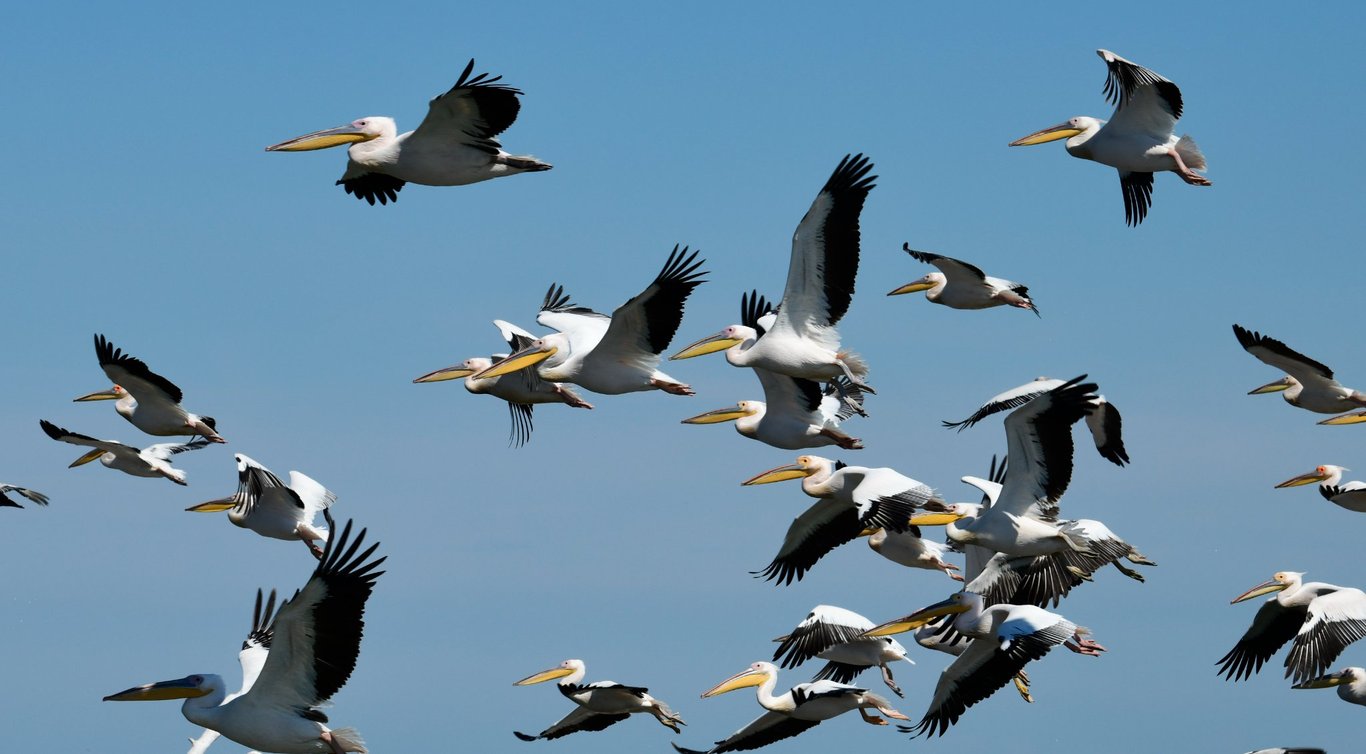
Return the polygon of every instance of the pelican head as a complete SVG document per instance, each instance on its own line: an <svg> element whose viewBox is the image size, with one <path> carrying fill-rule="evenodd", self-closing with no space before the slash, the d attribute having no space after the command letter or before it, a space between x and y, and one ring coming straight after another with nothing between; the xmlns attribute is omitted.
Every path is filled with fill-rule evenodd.
<svg viewBox="0 0 1366 754"><path fill-rule="evenodd" d="M1366 411L1359 411L1334 417L1320 421L1318 424L1323 425L1348 425L1366 422Z"/></svg>
<svg viewBox="0 0 1366 754"><path fill-rule="evenodd" d="M533 341L524 348L495 363L490 366L470 375L473 379L486 379L500 376L525 369L540 363L559 353L559 346L552 342L550 338L541 338Z"/></svg>
<svg viewBox="0 0 1366 754"><path fill-rule="evenodd" d="M468 377L491 366L494 361L486 358L470 358L458 365L441 369L428 373L413 380L413 383L425 383L445 381Z"/></svg>
<svg viewBox="0 0 1366 754"><path fill-rule="evenodd" d="M741 325L732 325L715 334L702 339L686 347L674 355L670 356L670 360L676 360L685 359L725 350L757 338L757 332L752 328Z"/></svg>
<svg viewBox="0 0 1366 754"><path fill-rule="evenodd" d="M833 463L828 459L817 456L809 456L805 455L798 457L796 463L775 468L755 476L743 482L741 486L750 486L796 479L804 479L819 473L831 467Z"/></svg>
<svg viewBox="0 0 1366 754"><path fill-rule="evenodd" d="M931 291L926 295L933 295L933 290L937 288L941 288L946 284L947 280L946 276L942 273L938 272L930 272L920 279L902 286L888 293L889 296L907 294L922 291Z"/></svg>
<svg viewBox="0 0 1366 754"><path fill-rule="evenodd" d="M975 601L980 602L980 597L965 591L961 591L954 594L947 599L924 608L906 616L886 622L866 631L859 636L863 638L881 637L913 631L922 627L942 616L963 613L972 609Z"/></svg>
<svg viewBox="0 0 1366 754"><path fill-rule="evenodd" d="M1340 671L1315 678L1293 685L1292 689L1320 689L1355 683L1366 680L1366 669L1359 667L1349 667Z"/></svg>
<svg viewBox="0 0 1366 754"><path fill-rule="evenodd" d="M763 685L769 678L776 677L777 669L772 663L760 661L754 663L745 670L732 676L701 695L701 698L708 698L739 689Z"/></svg>
<svg viewBox="0 0 1366 754"><path fill-rule="evenodd" d="M128 391L119 385L116 384L107 390L92 393L73 399L73 402L82 402L106 400L119 400L129 395Z"/></svg>
<svg viewBox="0 0 1366 754"><path fill-rule="evenodd" d="M1095 118L1084 116L1076 116L1062 123L1043 129L1011 142L1009 146L1024 146L1040 144L1063 139L1069 139L1078 135L1099 130L1103 122Z"/></svg>
<svg viewBox="0 0 1366 754"><path fill-rule="evenodd" d="M913 526L944 526L973 516L975 506L963 503L945 504L934 501L929 501L923 507L923 512L913 515L909 520L909 524Z"/></svg>
<svg viewBox="0 0 1366 754"><path fill-rule="evenodd" d="M266 147L266 151L309 151L368 141L386 136L393 136L396 131L395 122L390 118L379 116L370 116L352 122L346 125L306 134L271 146Z"/></svg>
<svg viewBox="0 0 1366 754"><path fill-rule="evenodd" d="M1285 488L1305 485L1313 483L1324 482L1334 484L1341 479L1342 472L1349 471L1347 468L1334 465L1319 465L1315 470L1287 480L1276 485L1275 488Z"/></svg>
<svg viewBox="0 0 1366 754"><path fill-rule="evenodd" d="M191 675L183 678L164 681L138 686L104 697L103 701L154 701L203 697L223 688L222 678L215 675Z"/></svg>
<svg viewBox="0 0 1366 754"><path fill-rule="evenodd" d="M1271 579L1256 586L1232 600L1231 605L1263 595L1281 591L1298 586L1302 579L1304 572L1277 572Z"/></svg>
<svg viewBox="0 0 1366 754"><path fill-rule="evenodd" d="M581 676L585 669L585 663L578 659L568 659L553 668L531 675L514 683L515 686L526 686L564 678L577 674Z"/></svg>
<svg viewBox="0 0 1366 754"><path fill-rule="evenodd" d="M737 420L748 416L752 416L763 410L763 404L755 401L739 401L734 406L715 410L682 420L683 424L711 424Z"/></svg>

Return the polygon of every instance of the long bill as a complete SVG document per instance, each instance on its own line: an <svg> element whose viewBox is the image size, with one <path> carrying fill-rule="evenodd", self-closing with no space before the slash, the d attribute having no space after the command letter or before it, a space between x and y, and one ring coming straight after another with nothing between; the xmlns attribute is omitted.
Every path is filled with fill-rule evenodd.
<svg viewBox="0 0 1366 754"><path fill-rule="evenodd" d="M366 133L355 125L348 125L317 131L266 147L266 151L309 151L366 141L373 139L376 135Z"/></svg>
<svg viewBox="0 0 1366 754"><path fill-rule="evenodd" d="M686 347L677 353L669 357L671 361L685 359L721 351L742 343L741 339L729 336L724 331L704 338Z"/></svg>
<svg viewBox="0 0 1366 754"><path fill-rule="evenodd" d="M1260 386L1248 392L1247 395L1265 394L1283 391L1292 386L1287 377L1282 379Z"/></svg>
<svg viewBox="0 0 1366 754"><path fill-rule="evenodd" d="M929 281L922 279L902 286L893 290L886 295L890 296L907 294L932 289L938 284L933 281Z"/></svg>
<svg viewBox="0 0 1366 754"><path fill-rule="evenodd" d="M688 424L711 424L737 420L746 416L746 412L737 406L729 407L715 410L682 420L681 423Z"/></svg>
<svg viewBox="0 0 1366 754"><path fill-rule="evenodd" d="M97 448L84 454L71 463L68 468L75 468L89 463L100 458L105 452L103 449Z"/></svg>
<svg viewBox="0 0 1366 754"><path fill-rule="evenodd" d="M1347 680L1345 671L1338 672L1329 674L1301 682L1292 686L1293 689L1318 689L1334 687L1344 684Z"/></svg>
<svg viewBox="0 0 1366 754"><path fill-rule="evenodd" d="M739 689L762 685L768 677L767 672L750 668L732 676L701 695L701 698L708 698Z"/></svg>
<svg viewBox="0 0 1366 754"><path fill-rule="evenodd" d="M532 675L515 682L514 686L524 686L536 684L561 678L571 675L574 671L572 668L557 667L552 669L546 670Z"/></svg>
<svg viewBox="0 0 1366 754"><path fill-rule="evenodd" d="M184 678L164 681L138 686L104 697L102 701L156 701L200 697L209 694L211 689L203 688L201 684L202 678L198 676L188 676Z"/></svg>
<svg viewBox="0 0 1366 754"><path fill-rule="evenodd" d="M433 371L424 375L414 379L412 383L427 383L452 380L471 376L476 371L462 365L457 365Z"/></svg>
<svg viewBox="0 0 1366 754"><path fill-rule="evenodd" d="M1275 485L1275 488L1286 488L1306 485L1323 481L1327 479L1329 475L1316 470L1287 480Z"/></svg>
<svg viewBox="0 0 1366 754"><path fill-rule="evenodd" d="M750 486L803 478L809 475L799 464L790 464L766 471L743 482L741 486Z"/></svg>
<svg viewBox="0 0 1366 754"><path fill-rule="evenodd" d="M1008 146L1024 146L1040 144L1071 137L1083 132L1079 129L1066 122L1060 124L1043 129L1011 142Z"/></svg>
<svg viewBox="0 0 1366 754"><path fill-rule="evenodd" d="M106 400L116 400L122 396L112 388L107 390L95 392L75 398L72 402L84 402Z"/></svg>
<svg viewBox="0 0 1366 754"><path fill-rule="evenodd" d="M530 346L507 357L478 372L469 376L474 379L486 379L504 375L534 366L556 354L558 350L555 346L546 344L541 346Z"/></svg>
<svg viewBox="0 0 1366 754"><path fill-rule="evenodd" d="M906 616L886 622L864 632L860 637L870 638L888 636L916 630L942 616L966 612L970 608L961 602L956 595L947 599L924 608Z"/></svg>
<svg viewBox="0 0 1366 754"><path fill-rule="evenodd" d="M1234 604L1267 594L1282 591L1287 588L1288 585L1279 581L1272 579L1258 585L1232 600L1230 604Z"/></svg>
<svg viewBox="0 0 1366 754"><path fill-rule="evenodd" d="M1359 411L1342 415L1323 420L1317 423L1320 425L1329 425L1334 426L1349 425L1366 422L1366 411Z"/></svg>
<svg viewBox="0 0 1366 754"><path fill-rule="evenodd" d="M228 497L209 501L185 508L186 512L207 512L211 513L224 511L233 508L237 503L235 496Z"/></svg>

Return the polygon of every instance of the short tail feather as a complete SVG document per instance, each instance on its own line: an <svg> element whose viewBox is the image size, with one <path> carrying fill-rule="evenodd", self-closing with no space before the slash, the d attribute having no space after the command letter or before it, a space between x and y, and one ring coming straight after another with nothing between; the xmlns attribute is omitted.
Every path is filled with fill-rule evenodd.
<svg viewBox="0 0 1366 754"><path fill-rule="evenodd" d="M335 742L340 745L343 751L359 754L368 754L368 751L363 740L358 731L353 728L342 728L330 731L332 737Z"/></svg>

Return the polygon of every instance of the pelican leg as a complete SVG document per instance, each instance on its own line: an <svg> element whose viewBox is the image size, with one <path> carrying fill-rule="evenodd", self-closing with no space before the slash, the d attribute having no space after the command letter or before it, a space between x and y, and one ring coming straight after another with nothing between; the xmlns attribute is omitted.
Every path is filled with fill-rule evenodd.
<svg viewBox="0 0 1366 754"><path fill-rule="evenodd" d="M880 717L874 715L870 715L865 708L860 707L859 710L861 716L864 721L870 724L882 726L888 725L887 721Z"/></svg>
<svg viewBox="0 0 1366 754"><path fill-rule="evenodd" d="M904 698L904 694L894 680L889 666L884 663L881 667L883 679L886 686L894 692L899 698Z"/></svg>
<svg viewBox="0 0 1366 754"><path fill-rule="evenodd" d="M964 577L954 572L959 570L958 567L946 562L939 561L936 566L952 579L959 582L964 582Z"/></svg>
<svg viewBox="0 0 1366 754"><path fill-rule="evenodd" d="M1141 583L1145 582L1145 577L1141 574L1120 564L1118 561L1111 563L1114 567L1126 576Z"/></svg>
<svg viewBox="0 0 1366 754"><path fill-rule="evenodd" d="M1064 642L1064 646L1075 653L1092 656L1099 656L1101 652L1107 651L1106 648L1093 641L1083 638L1081 632L1077 632L1072 638Z"/></svg>
<svg viewBox="0 0 1366 754"><path fill-rule="evenodd" d="M1168 148L1168 153L1174 160L1176 164L1176 168L1175 172L1187 183L1191 185L1206 186L1211 186L1212 182L1188 168L1177 150L1173 148Z"/></svg>
<svg viewBox="0 0 1366 754"><path fill-rule="evenodd" d="M316 545L308 535L300 531L298 535L301 541L303 541L308 547L316 559L321 560L323 556L323 550Z"/></svg>
<svg viewBox="0 0 1366 754"><path fill-rule="evenodd" d="M572 407L576 408L593 409L592 405L585 401L576 394L562 386L556 385L554 390L561 398L564 403Z"/></svg>
<svg viewBox="0 0 1366 754"><path fill-rule="evenodd" d="M861 449L864 447L860 439L854 438L829 428L822 428L818 434L831 439L842 449L851 450Z"/></svg>
<svg viewBox="0 0 1366 754"><path fill-rule="evenodd" d="M325 731L320 734L320 738L331 750L335 754L347 754L340 744L340 743L335 740L330 731Z"/></svg>
<svg viewBox="0 0 1366 754"><path fill-rule="evenodd" d="M1131 548L1129 552L1125 557L1132 563L1140 565L1151 566L1156 566L1157 564L1138 551Z"/></svg>
<svg viewBox="0 0 1366 754"><path fill-rule="evenodd" d="M695 392L687 384L666 382L658 379L651 379L650 384L656 388L674 395L689 396L695 395Z"/></svg>

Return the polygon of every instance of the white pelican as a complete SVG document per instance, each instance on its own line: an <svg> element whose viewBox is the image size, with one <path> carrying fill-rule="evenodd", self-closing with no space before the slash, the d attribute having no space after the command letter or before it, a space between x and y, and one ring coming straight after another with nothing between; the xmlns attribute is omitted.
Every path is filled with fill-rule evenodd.
<svg viewBox="0 0 1366 754"><path fill-rule="evenodd" d="M979 268L966 262L937 254L913 250L904 242L903 248L913 259L936 266L940 271L929 273L920 279L890 291L889 296L925 291L929 301L957 309L972 310L1007 305L1029 310L1039 316L1038 310L1028 293L1027 286L1008 280L988 276Z"/></svg>
<svg viewBox="0 0 1366 754"><path fill-rule="evenodd" d="M951 550L947 545L924 538L918 526L911 526L903 531L890 531L886 528L866 529L860 534L868 536L868 546L875 552L890 561L906 567L943 571L950 578L957 581L963 581L964 577L954 572L959 571L959 567L945 561L943 556Z"/></svg>
<svg viewBox="0 0 1366 754"><path fill-rule="evenodd" d="M874 392L863 381L869 368L859 356L842 349L835 327L850 306L859 260L859 217L876 176L868 175L873 165L861 154L844 157L799 224L794 235L786 286L774 324L760 337L746 338L728 329L694 343L670 358L683 359L723 350L730 365L761 368L793 377L824 381L843 375L866 392Z"/></svg>
<svg viewBox="0 0 1366 754"><path fill-rule="evenodd" d="M130 701L184 699L182 714L192 723L211 729L248 748L283 754L341 754L368 751L356 730L348 728L332 730L324 724L329 720L320 707L344 686L354 668L362 638L364 608L385 557L369 560L379 543L359 552L367 530L362 529L352 541L350 520L337 537L327 542L323 555L306 585L281 606L275 618L272 646L259 675L249 691L225 703L226 686L221 676L200 674L139 686L105 697L105 701Z"/></svg>
<svg viewBox="0 0 1366 754"><path fill-rule="evenodd" d="M902 618L887 622L867 632L866 636L886 636L917 629L943 615L958 614L953 621L953 629L973 639L968 647L941 675L929 708L916 726L898 726L900 731L942 736L969 707L985 699L1014 679L1027 663L1041 658L1059 644L1078 654L1097 656L1106 648L1084 637L1090 632L1056 614L1031 605L999 604L985 607L980 596L968 590Z"/></svg>
<svg viewBox="0 0 1366 754"><path fill-rule="evenodd" d="M151 445L141 450L112 440L101 440L64 429L44 420L40 420L40 425L46 434L53 439L75 445L95 448L70 463L69 468L74 468L98 459L106 467L139 477L163 477L179 485L186 485L186 472L170 466L173 455L206 447L210 443L203 439L184 444L164 443Z"/></svg>
<svg viewBox="0 0 1366 754"><path fill-rule="evenodd" d="M1318 413L1339 413L1366 406L1366 394L1344 386L1335 380L1331 369L1319 362L1291 349L1282 342L1234 324L1233 331L1240 345L1257 359L1288 374L1281 379L1249 391L1248 395L1281 392L1284 400L1291 405Z"/></svg>
<svg viewBox="0 0 1366 754"><path fill-rule="evenodd" d="M864 689L828 680L820 680L794 685L789 691L777 696L772 695L777 682L777 667L768 662L756 662L747 669L724 681L701 696L707 698L738 689L757 685L756 694L759 704L769 711L705 752L687 749L674 744L674 748L682 754L719 754L723 752L755 749L782 739L793 737L822 722L854 709L858 710L864 721L876 725L887 725L886 720L868 713L867 709L875 709L887 717L900 720L910 719L890 706L889 701Z"/></svg>
<svg viewBox="0 0 1366 754"><path fill-rule="evenodd" d="M273 637L276 594L273 589L263 609L263 592L258 589L253 615L252 627L243 643L238 655L242 670L243 678L242 685L238 691L225 696L222 703L226 704L247 693L251 688L260 674L268 655ZM191 747L188 754L203 754L220 735L218 731L206 727L199 737L190 739Z"/></svg>
<svg viewBox="0 0 1366 754"><path fill-rule="evenodd" d="M684 722L666 703L651 696L647 688L622 685L612 681L600 681L588 684L582 683L585 673L585 663L578 659L568 659L555 668L537 673L518 681L513 685L522 686L556 680L559 692L579 706L559 721L535 736L515 731L514 735L521 740L554 739L581 731L599 731L628 718L633 713L647 713L652 715L663 725L678 733Z"/></svg>
<svg viewBox="0 0 1366 754"><path fill-rule="evenodd" d="M572 304L559 286L550 286L537 322L560 331L537 339L500 362L472 375L476 380L504 375L536 365L542 379L574 383L591 391L610 395L657 389L676 395L694 395L690 387L657 370L660 354L668 346L680 324L686 300L706 272L699 269L705 260L697 260L698 252L676 245L659 274L646 289L616 309L610 317Z"/></svg>
<svg viewBox="0 0 1366 754"><path fill-rule="evenodd" d="M899 532L909 529L908 520L916 509L935 498L931 488L892 469L848 466L820 456L803 455L795 463L769 470L742 483L745 487L801 478L803 493L820 499L796 518L790 526L778 553L767 567L755 575L786 585L800 579L823 555L872 529L884 528Z"/></svg>
<svg viewBox="0 0 1366 754"><path fill-rule="evenodd" d="M1264 663L1284 644L1293 639L1292 647L1285 661L1285 676L1298 683L1323 674L1346 647L1366 635L1366 593L1354 588L1346 588L1319 582L1303 582L1302 572L1277 572L1270 581L1260 584L1232 600L1233 604L1274 592L1276 596L1266 601L1259 610L1251 626L1234 647L1219 662L1219 672L1228 680L1242 680L1259 671Z"/></svg>
<svg viewBox="0 0 1366 754"><path fill-rule="evenodd" d="M864 616L849 610L829 605L816 605L791 633L774 639L779 645L771 658L783 668L794 668L813 658L828 660L826 664L811 680L832 680L839 683L851 683L862 671L875 666L881 667L883 681L899 698L904 695L894 680L889 663L901 660L915 664L906 654L906 648L890 637L870 638L861 635L875 625Z"/></svg>
<svg viewBox="0 0 1366 754"><path fill-rule="evenodd" d="M1291 688L1300 689L1315 689L1337 687L1337 692L1340 698L1349 703L1366 706L1366 668L1358 667L1348 667L1340 671L1315 678L1296 684Z"/></svg>
<svg viewBox="0 0 1366 754"><path fill-rule="evenodd" d="M1333 465L1320 465L1313 471L1290 479L1276 485L1276 488L1286 488L1318 482L1320 493L1325 499L1348 510L1366 513L1366 482L1357 481L1341 482L1342 472L1350 470L1344 467Z"/></svg>
<svg viewBox="0 0 1366 754"><path fill-rule="evenodd" d="M1097 450L1104 458L1121 467L1130 462L1122 437L1122 418L1117 408L1106 400L1102 394L1094 398L1085 416L1087 426L1092 435ZM1064 384L1063 380L1041 376L1026 384L1010 389L991 398L966 419L956 422L942 421L943 426L961 431L996 413L1021 406L1039 396Z"/></svg>
<svg viewBox="0 0 1366 754"><path fill-rule="evenodd" d="M314 519L320 511L326 516L326 511L336 499L335 495L313 479L292 469L288 485L261 464L242 454L235 454L239 479L238 489L229 497L209 501L187 508L190 512L219 512L227 510L229 519L234 525L252 530L263 536L283 540L302 540L316 556L322 557L322 551L313 543L318 540L328 541L329 529L315 526Z"/></svg>
<svg viewBox="0 0 1366 754"><path fill-rule="evenodd" d="M593 409L592 405L586 402L570 389L559 383L543 380L535 370L522 370L514 376L474 379L473 375L506 358L508 354L495 354L488 358L478 357L468 359L460 364L431 372L413 380L414 383L426 383L465 378L464 386L471 394L490 394L507 402L511 419L509 444L519 448L529 440L532 429L532 411L535 403L563 403L576 408ZM535 341L534 336L514 324L501 320L493 320L514 353Z"/></svg>
<svg viewBox="0 0 1366 754"><path fill-rule="evenodd" d="M30 489L10 484L0 483L0 507L9 507L22 508L24 507L6 495L6 493L13 492L41 506L46 506L49 502L48 496Z"/></svg>
<svg viewBox="0 0 1366 754"><path fill-rule="evenodd" d="M349 144L347 170L335 184L371 205L394 201L406 182L435 186L464 185L508 175L549 170L552 166L531 156L507 154L496 137L514 122L520 109L520 90L498 83L502 76L489 77L485 72L471 78L474 62L472 58L451 90L431 100L427 115L416 130L398 134L394 118L370 115L343 126L315 132L267 147L265 151L308 151Z"/></svg>
<svg viewBox="0 0 1366 754"><path fill-rule="evenodd" d="M735 420L735 429L741 435L781 449L794 450L835 445L848 451L864 448L862 441L839 430L840 423L857 413L850 401L861 407L863 400L862 391L844 378L836 378L823 390L818 382L788 376L762 369L754 369L764 389L765 401L742 400L731 407L714 410L681 421L685 424L710 424Z"/></svg>
<svg viewBox="0 0 1366 754"><path fill-rule="evenodd" d="M165 378L151 371L143 361L124 353L107 341L102 334L95 334L94 343L99 363L106 375L114 384L109 390L92 393L76 398L75 402L106 400L116 400L115 411L145 433L157 436L201 436L212 442L223 443L227 441L216 433L216 421L212 418L187 412L180 406L183 396L181 389Z"/></svg>
<svg viewBox="0 0 1366 754"><path fill-rule="evenodd" d="M1116 168L1119 172L1127 225L1136 226L1143 221L1150 207L1154 172L1173 171L1190 185L1210 186L1211 182L1196 172L1206 170L1205 158L1189 135L1177 137L1173 130L1184 109L1178 86L1154 72L1102 49L1096 52L1107 63L1108 75L1104 91L1107 100L1117 107L1108 122L1091 117L1079 116L1011 142L1009 146L1033 145L1066 138L1066 150L1072 156L1095 161Z"/></svg>

